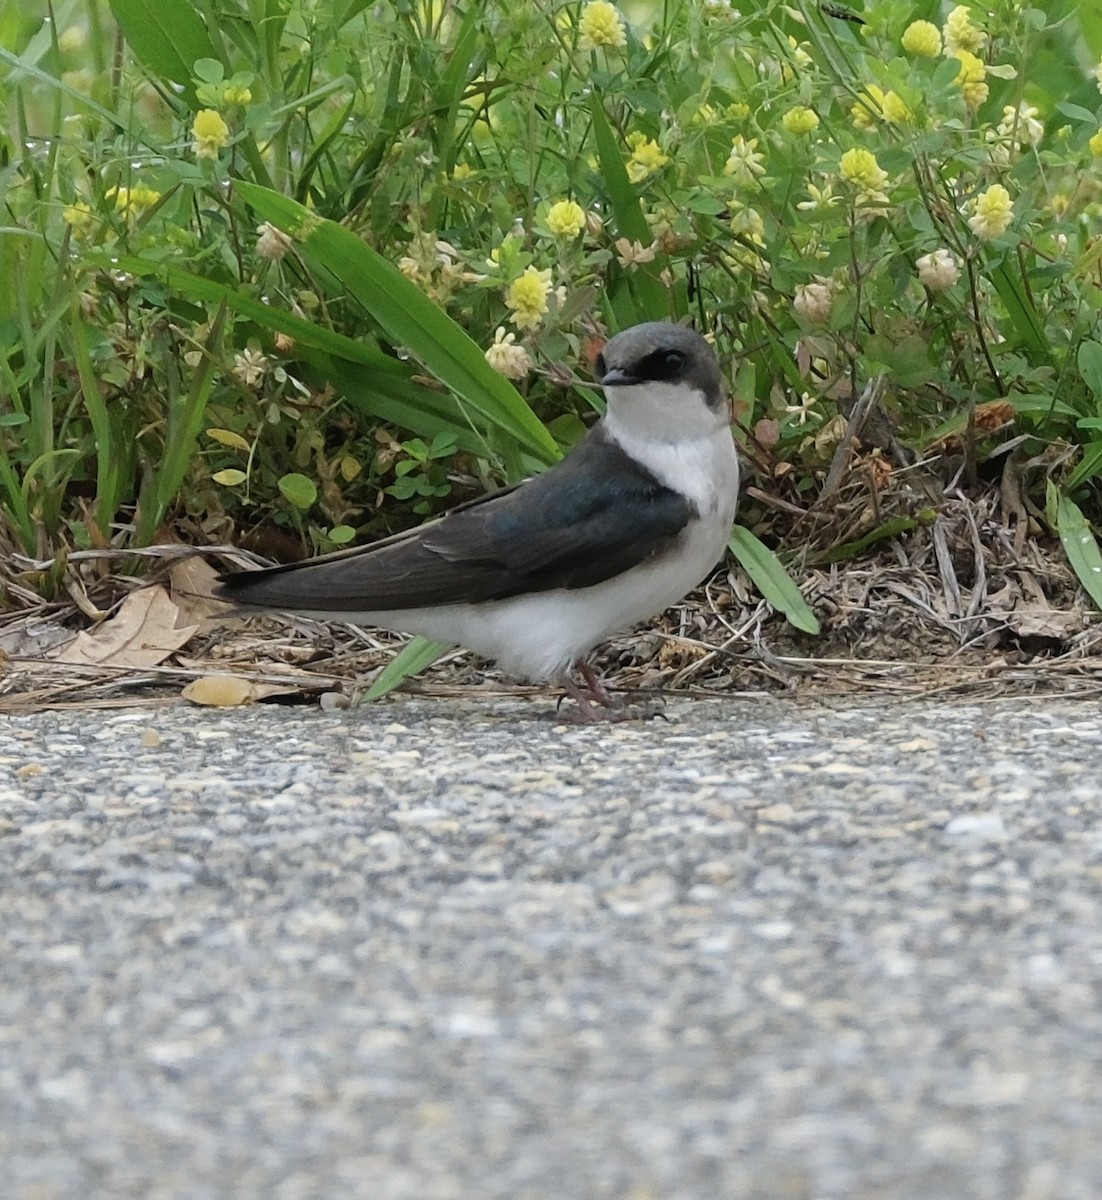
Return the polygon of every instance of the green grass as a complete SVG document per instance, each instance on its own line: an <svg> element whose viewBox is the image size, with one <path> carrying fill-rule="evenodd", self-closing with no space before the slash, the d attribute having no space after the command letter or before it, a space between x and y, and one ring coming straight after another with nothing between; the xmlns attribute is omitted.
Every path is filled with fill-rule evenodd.
<svg viewBox="0 0 1102 1200"><path fill-rule="evenodd" d="M1092 547L1102 469L1102 156L1102 97L1093 70L1102 55L1102 21L1088 4L1022 8L1004 0L971 12L987 95L961 90L959 60L905 52L901 35L916 17L943 25L950 6L889 0L852 8L867 24L831 18L815 3L711 4L681 0L625 6L610 45L586 46L586 5L272 0L74 0L51 7L7 6L0 17L0 523L7 544L40 558L85 545L146 545L171 524L192 541L276 528L319 550L416 521L482 487L537 471L574 443L597 397L564 385L563 369L581 378L601 332L653 317L694 320L714 337L729 368L740 426L753 434L760 486L795 508L815 502L834 459L850 399L879 376L894 437L919 450L959 430L980 461L995 447L975 421L987 402L1006 402L1032 456L1066 445L1031 482L1064 544ZM767 598L804 630L814 622L771 548L780 528L749 502L732 548ZM887 520L813 552L835 562L904 527ZM527 353L529 369L499 375L484 355L506 333ZM925 287L916 263L938 250L951 254L956 280ZM550 275L534 307L518 309L510 286L530 268ZM585 211L584 231L555 232L550 206L569 197ZM997 184L1014 203L1008 222L981 222ZM1070 561L1095 596L1094 557L1075 551ZM817 126L795 123L794 109L811 109Z"/></svg>

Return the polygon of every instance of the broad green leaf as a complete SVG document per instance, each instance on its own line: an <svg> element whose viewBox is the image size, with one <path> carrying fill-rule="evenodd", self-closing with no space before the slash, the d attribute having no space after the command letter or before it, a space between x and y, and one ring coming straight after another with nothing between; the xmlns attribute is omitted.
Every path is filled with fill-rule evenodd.
<svg viewBox="0 0 1102 1200"><path fill-rule="evenodd" d="M416 636L379 674L362 698L366 702L378 699L392 691L406 679L423 671L449 649L447 645Z"/></svg>
<svg viewBox="0 0 1102 1200"><path fill-rule="evenodd" d="M821 631L819 621L805 601L796 584L776 555L749 530L741 526L735 526L729 541L731 551L766 600L776 609L784 614L789 623L801 631L815 635Z"/></svg>
<svg viewBox="0 0 1102 1200"><path fill-rule="evenodd" d="M464 331L389 262L347 229L310 213L306 208L272 190L240 182L236 190L260 215L296 238L297 244L307 259L339 280L397 344L407 347L434 376L456 393L485 420L511 438L521 448L548 464L561 457L555 441L514 387L488 365L481 350Z"/></svg>
<svg viewBox="0 0 1102 1200"><path fill-rule="evenodd" d="M279 479L278 486L281 493L288 501L296 507L305 510L311 507L317 499L318 492L316 484L308 477L299 473L288 473Z"/></svg>
<svg viewBox="0 0 1102 1200"><path fill-rule="evenodd" d="M356 531L353 527L346 525L339 525L330 529L327 535L329 541L337 545L345 545L351 542L356 536Z"/></svg>
<svg viewBox="0 0 1102 1200"><path fill-rule="evenodd" d="M1088 521L1077 505L1065 494L1057 490L1050 480L1048 485L1050 510L1054 507L1056 527L1069 562L1083 587L1093 601L1096 608L1102 611L1102 553Z"/></svg>
<svg viewBox="0 0 1102 1200"><path fill-rule="evenodd" d="M111 11L128 44L136 57L153 75L180 85L189 107L198 107L192 77L195 63L201 59L218 59L219 55L204 25L189 0L109 0Z"/></svg>
<svg viewBox="0 0 1102 1200"><path fill-rule="evenodd" d="M1080 343L1077 354L1077 363L1081 376L1097 401L1102 401L1102 343L1091 339L1087 339Z"/></svg>

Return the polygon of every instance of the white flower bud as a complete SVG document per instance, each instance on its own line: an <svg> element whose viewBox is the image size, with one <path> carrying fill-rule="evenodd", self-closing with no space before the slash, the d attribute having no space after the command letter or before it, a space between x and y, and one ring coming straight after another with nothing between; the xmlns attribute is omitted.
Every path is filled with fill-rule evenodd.
<svg viewBox="0 0 1102 1200"><path fill-rule="evenodd" d="M946 290L954 285L960 277L960 267L953 255L947 249L939 249L919 258L916 263L919 279L925 287L934 292Z"/></svg>
<svg viewBox="0 0 1102 1200"><path fill-rule="evenodd" d="M829 283L821 281L797 286L794 293L793 309L801 317L814 324L824 324L829 320L832 304L832 291Z"/></svg>

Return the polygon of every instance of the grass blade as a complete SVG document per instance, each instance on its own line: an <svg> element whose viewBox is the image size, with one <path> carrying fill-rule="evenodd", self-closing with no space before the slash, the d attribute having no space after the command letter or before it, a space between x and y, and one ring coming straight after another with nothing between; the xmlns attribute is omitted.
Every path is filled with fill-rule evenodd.
<svg viewBox="0 0 1102 1200"><path fill-rule="evenodd" d="M741 526L735 526L729 541L731 551L765 599L776 609L782 612L790 624L802 631L816 636L820 631L819 621L805 601L796 584L776 555L749 530Z"/></svg>
<svg viewBox="0 0 1102 1200"><path fill-rule="evenodd" d="M434 376L451 389L492 426L500 430L525 451L548 464L561 457L557 444L516 389L490 367L475 342L393 265L347 229L316 216L287 197L252 184L237 183L238 193L263 217L295 237L304 256L339 280L395 342L408 348Z"/></svg>
<svg viewBox="0 0 1102 1200"><path fill-rule="evenodd" d="M363 697L363 702L374 701L384 696L397 687L406 679L419 673L424 670L451 648L447 645L418 636L405 646L393 660L381 671Z"/></svg>
<svg viewBox="0 0 1102 1200"><path fill-rule="evenodd" d="M604 111L598 94L594 92L591 98L592 131L602 178L607 188L609 201L616 223L616 228L624 237L648 247L652 240L652 235L623 161L620 145ZM669 295L652 270L646 266L639 266L635 271L621 275L621 288L614 289L622 296L625 283L631 294L633 312L629 314L616 311L622 325L651 320L667 319L671 316ZM620 306L613 297L613 308L619 310Z"/></svg>

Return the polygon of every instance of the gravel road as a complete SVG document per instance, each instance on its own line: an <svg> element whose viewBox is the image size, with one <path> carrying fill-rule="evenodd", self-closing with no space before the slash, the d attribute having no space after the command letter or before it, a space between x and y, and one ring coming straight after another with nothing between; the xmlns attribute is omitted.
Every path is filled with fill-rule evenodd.
<svg viewBox="0 0 1102 1200"><path fill-rule="evenodd" d="M496 697L480 701L402 699L346 713L267 707L237 712L175 708L52 713L6 719L0 731L0 1190L5 1200L344 1200L1099 1200L1102 1190L1102 727L1094 702L820 704L769 698L670 704L669 721L592 730L535 720L532 703Z"/></svg>

